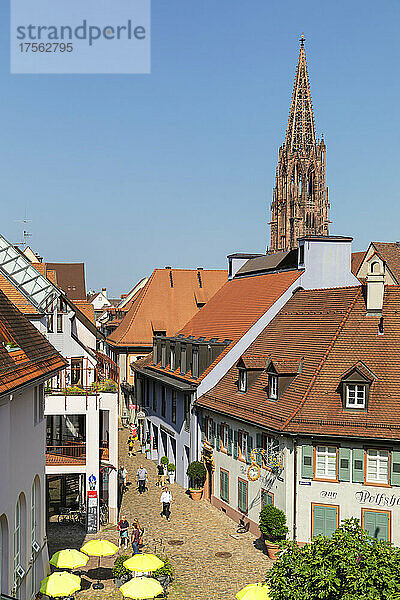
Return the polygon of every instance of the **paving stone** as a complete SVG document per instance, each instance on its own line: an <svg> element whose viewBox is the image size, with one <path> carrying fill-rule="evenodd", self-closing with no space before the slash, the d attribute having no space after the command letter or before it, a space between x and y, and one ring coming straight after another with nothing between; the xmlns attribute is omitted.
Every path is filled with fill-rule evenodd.
<svg viewBox="0 0 400 600"><path fill-rule="evenodd" d="M156 465L139 452L132 458L128 458L127 447L128 430L122 428L119 432L119 462L128 469L128 488L123 497L120 514L125 514L130 522L136 517L145 530L143 551L162 553L169 557L175 569L175 580L169 589L168 600L233 600L237 592L247 584L263 580L272 563L263 551L259 550L256 538L249 532L240 535L236 534L237 525L223 513L204 500L195 503L182 487L175 483L169 486L173 499L171 506L171 518L168 522L160 515L161 509L160 499L161 489L156 486ZM105 586L104 590L95 591L90 586L96 579L97 559L91 557L83 573L84 586L91 588L80 591L76 596L77 600L87 598L92 600L121 599L123 595L115 588L111 572L115 557L103 558L101 562ZM87 540L97 536L85 536L81 528L52 524L49 529L49 547L51 552L67 547L79 547ZM135 474L141 462L149 473L148 490L141 496L137 490ZM101 532L101 537L117 542L117 529L108 527ZM215 556L219 552L229 552L232 556ZM169 544L175 540L183 541L181 545Z"/></svg>

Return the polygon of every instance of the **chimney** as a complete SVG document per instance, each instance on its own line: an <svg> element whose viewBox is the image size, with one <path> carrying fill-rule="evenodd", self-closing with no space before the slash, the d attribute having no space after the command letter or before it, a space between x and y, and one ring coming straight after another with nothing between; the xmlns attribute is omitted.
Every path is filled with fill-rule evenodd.
<svg viewBox="0 0 400 600"><path fill-rule="evenodd" d="M370 263L366 279L367 283L367 314L373 314L380 315L382 312L384 293L384 274L383 267L380 262L377 261Z"/></svg>
<svg viewBox="0 0 400 600"><path fill-rule="evenodd" d="M102 293L107 299L107 290L104 286L102 289Z"/></svg>

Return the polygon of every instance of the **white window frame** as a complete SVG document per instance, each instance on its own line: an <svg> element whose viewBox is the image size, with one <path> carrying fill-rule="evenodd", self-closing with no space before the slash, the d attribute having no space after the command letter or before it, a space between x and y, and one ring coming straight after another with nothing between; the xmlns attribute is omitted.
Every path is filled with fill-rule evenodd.
<svg viewBox="0 0 400 600"><path fill-rule="evenodd" d="M243 458L246 458L247 454L248 442L248 433L241 430L240 435L240 450Z"/></svg>
<svg viewBox="0 0 400 600"><path fill-rule="evenodd" d="M346 408L356 408L361 409L366 407L366 384L346 384Z"/></svg>
<svg viewBox="0 0 400 600"><path fill-rule="evenodd" d="M369 483L386 484L388 485L390 481L390 474L389 469L390 465L389 452L388 450L372 449L366 449L366 482ZM371 464L376 463L376 476L371 474Z"/></svg>
<svg viewBox="0 0 400 600"><path fill-rule="evenodd" d="M170 347L170 370L173 371L175 370L175 347Z"/></svg>
<svg viewBox="0 0 400 600"><path fill-rule="evenodd" d="M326 479L337 480L337 470L338 466L337 453L337 447L333 446L327 446L319 445L315 447L315 479ZM335 467L335 471L334 475L330 474L329 469L330 461L334 456ZM320 470L319 465L319 461L323 460L323 468L324 469Z"/></svg>
<svg viewBox="0 0 400 600"><path fill-rule="evenodd" d="M212 420L209 416L207 419L207 422L206 437L209 443L212 437L213 425L213 418Z"/></svg>
<svg viewBox="0 0 400 600"><path fill-rule="evenodd" d="M277 399L278 395L278 379L277 375L275 375L271 374L270 376L269 374L269 397L272 399Z"/></svg>
<svg viewBox="0 0 400 600"><path fill-rule="evenodd" d="M247 373L246 369L240 368L239 369L238 386L238 390L241 392L246 392L247 390Z"/></svg>

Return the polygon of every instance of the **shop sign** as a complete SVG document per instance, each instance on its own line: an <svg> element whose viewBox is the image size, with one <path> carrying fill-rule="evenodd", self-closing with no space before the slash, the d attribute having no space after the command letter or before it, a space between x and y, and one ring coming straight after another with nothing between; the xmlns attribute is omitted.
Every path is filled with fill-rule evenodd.
<svg viewBox="0 0 400 600"><path fill-rule="evenodd" d="M323 490L321 491L320 492L320 496L323 498L336 499L337 497L337 492L335 491L331 491Z"/></svg>
<svg viewBox="0 0 400 600"><path fill-rule="evenodd" d="M366 490L364 491L360 491L355 493L355 497L357 501L361 504L372 504L378 506L391 507L400 505L400 497L393 494L389 495L385 493L380 492L376 493L372 493Z"/></svg>
<svg viewBox="0 0 400 600"><path fill-rule="evenodd" d="M311 486L311 481L304 481L300 480L299 483L299 485Z"/></svg>

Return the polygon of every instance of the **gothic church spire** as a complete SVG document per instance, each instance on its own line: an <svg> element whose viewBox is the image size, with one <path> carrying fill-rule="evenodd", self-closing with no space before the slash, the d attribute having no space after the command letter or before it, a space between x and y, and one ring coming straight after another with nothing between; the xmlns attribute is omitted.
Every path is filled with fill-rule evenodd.
<svg viewBox="0 0 400 600"><path fill-rule="evenodd" d="M329 230L328 210L329 206L327 189L325 185L325 145L323 140L316 141L314 119L304 45L304 38L302 34L301 44L285 141L279 152L279 159L275 186L271 208L271 251L290 250L297 247L299 238L305 235L327 235Z"/></svg>

